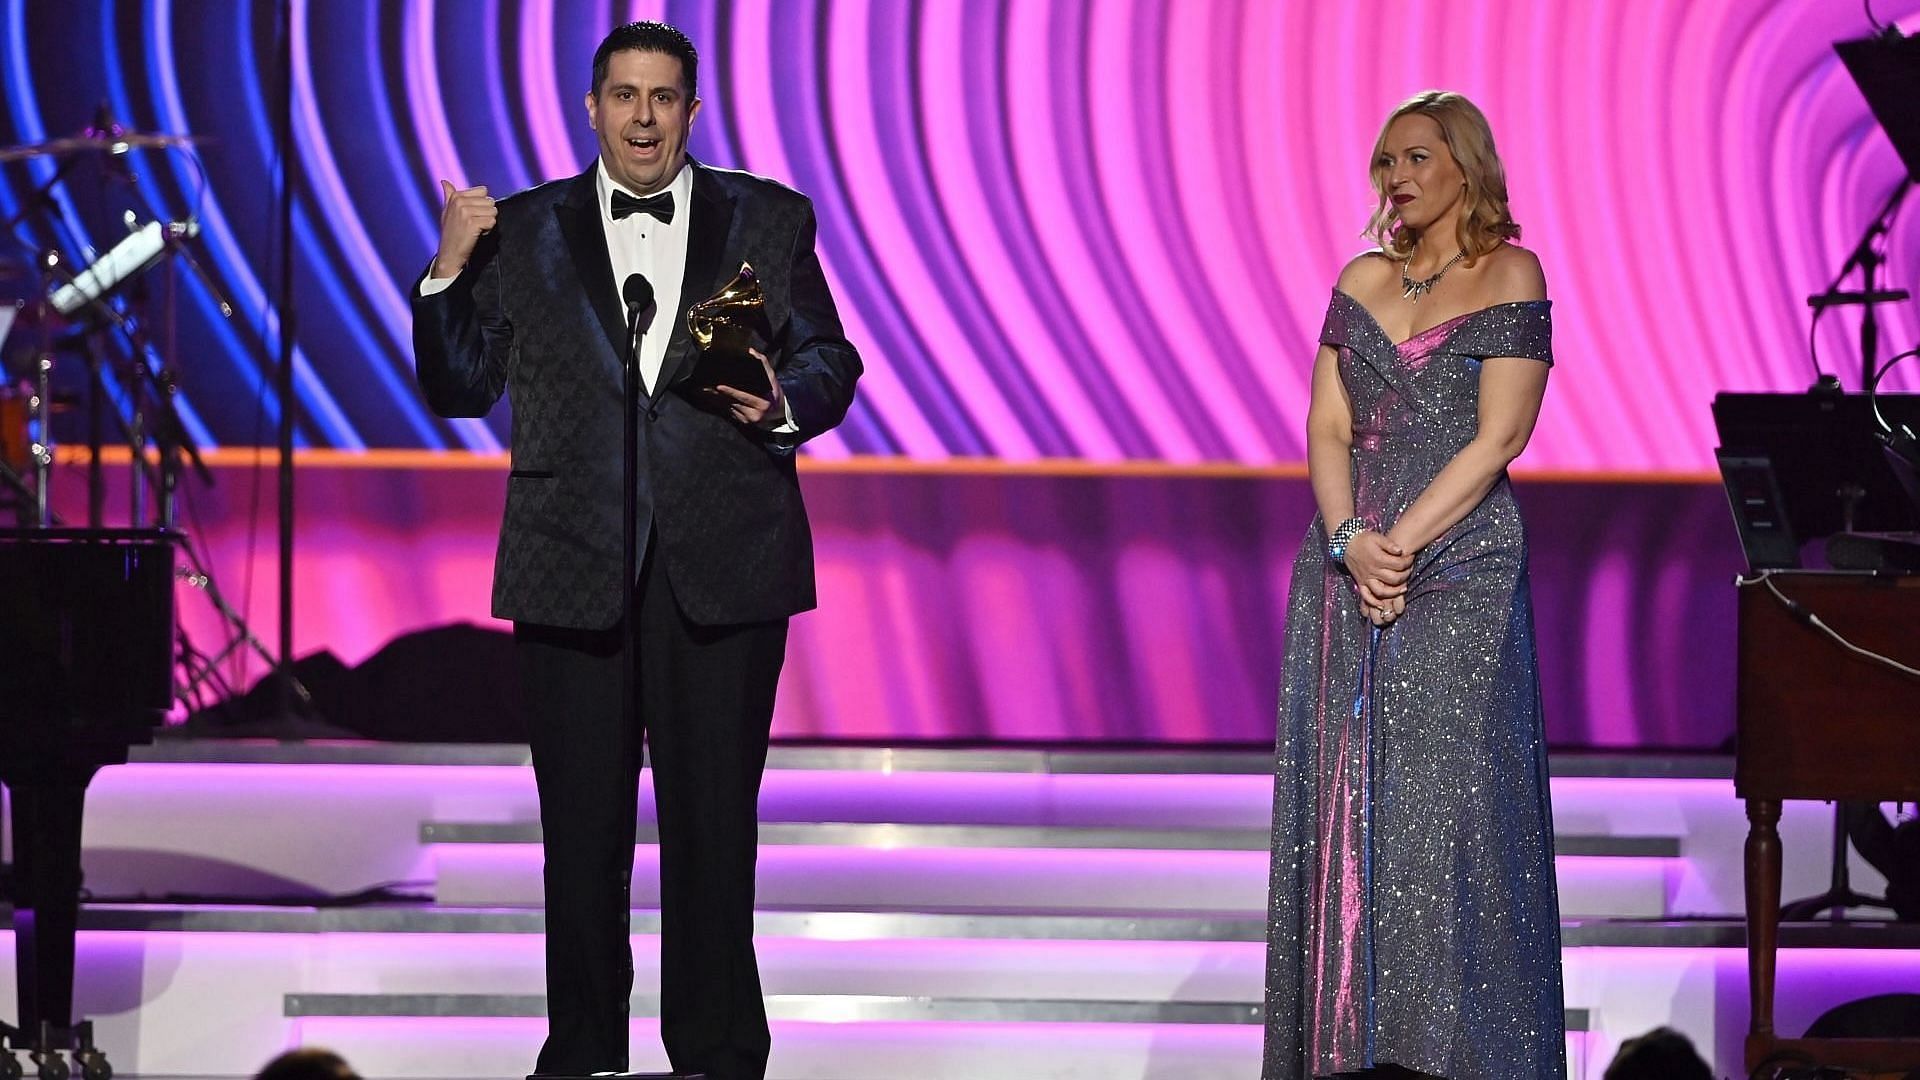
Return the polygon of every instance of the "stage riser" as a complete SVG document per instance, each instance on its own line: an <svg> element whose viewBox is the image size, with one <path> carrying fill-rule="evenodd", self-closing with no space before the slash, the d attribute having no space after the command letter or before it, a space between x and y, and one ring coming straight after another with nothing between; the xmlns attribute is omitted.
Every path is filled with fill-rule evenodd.
<svg viewBox="0 0 1920 1080"><path fill-rule="evenodd" d="M1258 1058L1258 1027L1219 1019L1261 999L1269 780L1259 759L1206 758L1217 773L1186 773L1177 755L1143 755L1139 775L1072 770L1127 764L944 751L914 758L781 749L765 786L761 950L768 993L827 1005L857 994L930 998L945 1020L864 1019L824 1025L812 1011L776 1013L775 1080L1046 1076L1245 1080ZM378 1015L392 995L485 994L532 1001L543 991L536 808L530 774L509 747L495 750L208 748L208 755L261 754L256 763L148 762L106 770L91 796L85 862L94 894L347 892L385 881L415 881L437 904L381 911L88 909L81 943L80 1012L93 1017L121 1075L243 1076L292 1039L336 1043L371 1077L499 1077L527 1067L540 1024L514 1015L420 1019ZM1574 760L1553 780L1563 912L1568 919L1739 912L1744 813L1727 780L1685 778L1685 767L1624 765ZM1733 1069L1746 1020L1744 957L1734 925L1600 923L1567 925L1568 1003L1592 1034L1571 1039L1573 1077L1594 1077L1620 1040L1663 1022L1681 1027ZM1874 991L1920 986L1920 950L1814 951L1804 939L1782 954L1781 1030L1796 1031L1827 1007ZM1783 821L1789 897L1825 885L1831 811L1822 804L1788 803ZM1100 1023L978 1022L980 1007L1002 1016L1060 1017L1047 1002L1113 1002ZM655 914L635 912L639 994L657 992ZM286 1015L316 995L349 995L375 1015ZM636 906L655 901L655 847L636 849ZM636 1066L658 1068L652 1021L635 1016ZM11 967L0 968L0 1014L12 1011ZM816 914L818 908L897 909L898 915ZM1179 1009L1200 1010L1206 1022L1167 1023ZM1881 889L1879 875L1860 873L1858 886ZM190 758L192 746L151 751Z"/></svg>
<svg viewBox="0 0 1920 1080"><path fill-rule="evenodd" d="M530 771L508 766L241 764L135 764L104 769L89 793L85 865L90 889L102 897L179 892L247 897L356 891L381 882L432 879L434 857L420 842L420 826L427 821L524 822L538 820ZM770 821L856 820L1264 830L1270 804L1270 781L1259 775L1139 776L792 770L770 771L764 787L763 816ZM1568 906L1576 914L1726 913L1740 910L1745 813L1726 780L1570 776L1553 780L1555 819L1560 836L1677 837L1682 857L1660 871L1661 904L1651 909L1640 892L1627 909L1607 911L1605 899ZM1832 812L1821 803L1788 802L1782 820L1785 896L1813 894L1826 886ZM534 903L539 896L518 885L502 892L452 866L450 902ZM1884 888L1881 876L1855 857L1856 884L1870 893ZM1235 887L1261 907L1257 885Z"/></svg>

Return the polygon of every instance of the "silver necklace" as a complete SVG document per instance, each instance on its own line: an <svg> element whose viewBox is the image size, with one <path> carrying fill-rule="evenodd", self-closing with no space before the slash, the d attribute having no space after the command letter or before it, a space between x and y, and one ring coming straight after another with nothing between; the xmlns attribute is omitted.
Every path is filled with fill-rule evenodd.
<svg viewBox="0 0 1920 1080"><path fill-rule="evenodd" d="M1431 291L1449 269L1464 259L1466 253L1462 250L1431 276L1417 281L1412 279L1409 275L1411 256L1403 262L1401 280L1403 287L1403 297L1416 301Z"/></svg>

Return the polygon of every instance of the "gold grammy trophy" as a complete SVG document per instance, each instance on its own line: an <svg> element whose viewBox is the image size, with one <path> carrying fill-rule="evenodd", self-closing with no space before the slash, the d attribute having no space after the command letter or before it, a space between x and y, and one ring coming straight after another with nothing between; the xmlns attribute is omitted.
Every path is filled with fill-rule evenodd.
<svg viewBox="0 0 1920 1080"><path fill-rule="evenodd" d="M766 325L764 290L750 264L744 262L735 277L713 295L688 307L687 326L700 351L686 380L691 389L707 389L723 385L765 397L771 390L761 362L747 352L760 340L763 344Z"/></svg>

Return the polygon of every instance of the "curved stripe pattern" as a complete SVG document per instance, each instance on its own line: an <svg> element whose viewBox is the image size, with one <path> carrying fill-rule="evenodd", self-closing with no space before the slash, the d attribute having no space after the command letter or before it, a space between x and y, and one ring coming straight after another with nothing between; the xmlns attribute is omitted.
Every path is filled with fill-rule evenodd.
<svg viewBox="0 0 1920 1080"><path fill-rule="evenodd" d="M1829 45L1867 31L1857 5L1725 0L1303 4L1242 0L412 0L294 0L295 152L304 176L297 223L299 441L307 445L497 449L509 420L447 421L430 415L411 388L406 292L436 242L440 178L506 191L578 171L595 151L580 105L593 46L614 19L665 17L688 29L702 49L704 109L692 147L706 161L774 176L814 196L824 263L871 370L855 414L812 453L1268 463L1300 460L1314 336L1333 273L1355 251L1370 204L1364 165L1381 116L1409 92L1436 85L1468 92L1492 117L1527 240L1544 258L1556 303L1561 365L1527 460L1537 467L1645 470L1706 468L1714 441L1706 406L1716 390L1797 390L1811 381L1804 296L1823 288L1903 169ZM223 325L200 284L182 277L177 357L187 421L211 443L266 442L277 328L271 207L273 35L258 8L137 0L68 5L0 0L0 145L79 130L103 101L130 127L208 135L203 260L245 314ZM110 183L84 162L11 252L108 246L121 210L144 201L184 218L195 194L194 172L176 156L142 152L133 185ZM1857 312L1827 317L1817 337L1822 366L1858 386ZM1920 212L1908 211L1888 239L1887 283L1920 287ZM53 168L43 160L0 169L0 211L11 217ZM1920 314L1909 304L1882 310L1883 356L1920 343ZM1920 0L1875 0L1878 14L1920 31ZM1917 363L1889 378L1892 389L1920 390Z"/></svg>

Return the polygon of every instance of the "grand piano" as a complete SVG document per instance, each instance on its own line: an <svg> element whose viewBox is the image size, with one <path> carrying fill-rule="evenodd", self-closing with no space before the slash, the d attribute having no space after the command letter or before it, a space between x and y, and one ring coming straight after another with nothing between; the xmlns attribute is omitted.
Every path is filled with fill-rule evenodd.
<svg viewBox="0 0 1920 1080"><path fill-rule="evenodd" d="M66 1080L76 1066L86 1080L108 1080L112 1068L92 1041L91 1024L73 1022L75 938L81 882L81 824L86 786L101 767L127 761L130 746L149 742L172 704L173 566L178 534L163 529L0 529L0 781L11 805L12 867L6 883L15 934L19 1012L18 1025L0 1024L0 1080L13 1080L24 1073L17 1052L24 1050L42 1080Z"/></svg>

